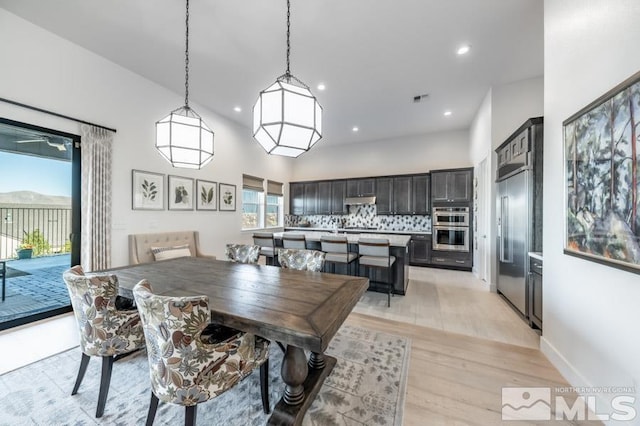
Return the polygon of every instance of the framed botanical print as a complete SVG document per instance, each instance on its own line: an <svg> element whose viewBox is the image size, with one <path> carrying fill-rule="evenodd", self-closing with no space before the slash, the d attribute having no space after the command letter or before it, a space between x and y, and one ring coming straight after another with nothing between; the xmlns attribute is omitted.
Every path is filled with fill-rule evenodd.
<svg viewBox="0 0 640 426"><path fill-rule="evenodd" d="M217 210L217 183L215 182L197 179L196 182L196 210L206 210L213 211Z"/></svg>
<svg viewBox="0 0 640 426"><path fill-rule="evenodd" d="M236 185L220 183L219 186L219 211L236 211Z"/></svg>
<svg viewBox="0 0 640 426"><path fill-rule="evenodd" d="M193 200L194 196L194 180L190 178L168 175L168 210L193 210L194 206Z"/></svg>
<svg viewBox="0 0 640 426"><path fill-rule="evenodd" d="M164 174L153 173L134 169L132 172L132 210L164 210Z"/></svg>

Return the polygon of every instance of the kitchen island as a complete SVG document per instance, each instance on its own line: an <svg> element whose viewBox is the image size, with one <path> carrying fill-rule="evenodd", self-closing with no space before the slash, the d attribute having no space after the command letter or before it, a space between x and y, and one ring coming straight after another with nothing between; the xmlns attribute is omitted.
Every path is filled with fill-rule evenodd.
<svg viewBox="0 0 640 426"><path fill-rule="evenodd" d="M305 235L308 249L321 250L321 246L320 241L322 236L333 235L346 235L349 245L349 250L358 253L358 240L361 238L379 238L388 239L390 243L390 251L391 255L396 257L395 265L392 269L394 274L393 279L393 294L405 295L408 284L408 267L409 263L408 254L408 248L411 237L408 235L369 233L338 233L323 231L293 231L285 233L296 234L301 234ZM386 293L388 288L383 282L387 280L387 273L376 268L372 268L370 275L370 290ZM282 247L282 236L285 232L273 233L276 240L276 246ZM335 273L347 274L347 270L346 266L340 265L336 265ZM360 274L364 274L364 268L361 268Z"/></svg>

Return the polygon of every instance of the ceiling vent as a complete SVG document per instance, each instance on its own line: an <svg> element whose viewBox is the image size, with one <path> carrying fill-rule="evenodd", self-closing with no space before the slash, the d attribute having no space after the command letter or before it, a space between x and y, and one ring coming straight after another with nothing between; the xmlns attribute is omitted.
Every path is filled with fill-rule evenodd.
<svg viewBox="0 0 640 426"><path fill-rule="evenodd" d="M421 94L423 95L418 95L413 97L413 101L414 103L418 103L428 98L429 96L429 94Z"/></svg>

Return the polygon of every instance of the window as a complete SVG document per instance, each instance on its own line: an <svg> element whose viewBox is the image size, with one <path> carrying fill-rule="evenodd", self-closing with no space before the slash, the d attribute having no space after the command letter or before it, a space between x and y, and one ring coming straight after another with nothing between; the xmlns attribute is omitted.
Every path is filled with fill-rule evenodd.
<svg viewBox="0 0 640 426"><path fill-rule="evenodd" d="M249 229L264 228L264 196L263 179L243 174L242 210L243 214L242 223L242 229Z"/></svg>
<svg viewBox="0 0 640 426"><path fill-rule="evenodd" d="M283 183L267 180L267 196L266 219L266 227L278 227L283 226L284 218Z"/></svg>

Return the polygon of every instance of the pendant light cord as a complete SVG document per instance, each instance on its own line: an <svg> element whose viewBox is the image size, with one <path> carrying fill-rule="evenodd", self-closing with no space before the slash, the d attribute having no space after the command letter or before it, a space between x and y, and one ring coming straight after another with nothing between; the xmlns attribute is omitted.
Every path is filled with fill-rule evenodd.
<svg viewBox="0 0 640 426"><path fill-rule="evenodd" d="M287 42L286 61L287 67L286 72L286 76L290 77L291 76L290 69L290 0L287 0L287 34L286 32Z"/></svg>
<svg viewBox="0 0 640 426"><path fill-rule="evenodd" d="M189 0L186 0L186 17L185 22L186 26L185 57L185 107L189 110L189 103L188 99L189 95Z"/></svg>

